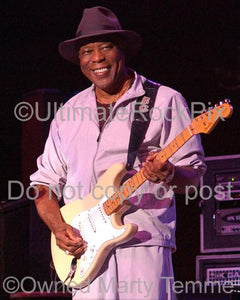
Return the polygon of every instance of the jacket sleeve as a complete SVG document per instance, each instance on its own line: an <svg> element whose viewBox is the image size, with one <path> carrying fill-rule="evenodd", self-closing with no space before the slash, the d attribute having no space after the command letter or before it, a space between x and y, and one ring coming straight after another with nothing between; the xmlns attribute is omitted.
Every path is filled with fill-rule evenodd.
<svg viewBox="0 0 240 300"><path fill-rule="evenodd" d="M61 141L58 133L58 129L57 124L55 118L51 124L50 128L49 135L46 142L43 154L38 157L37 162L37 171L30 176L31 185L39 184L46 185L56 194L58 198L61 198L62 196L64 185L66 184L67 170L67 165L65 160L64 155L61 149Z"/></svg>
<svg viewBox="0 0 240 300"><path fill-rule="evenodd" d="M163 110L163 125L160 140L160 147L163 148L165 147L192 122L190 112L186 102L182 95L176 91L170 98L164 100L165 106ZM177 150L169 160L175 165L182 166L192 166L197 169L198 169L201 175L205 172L206 166L204 162L204 151L201 142L201 138L199 134L198 135L194 135L182 146Z"/></svg>

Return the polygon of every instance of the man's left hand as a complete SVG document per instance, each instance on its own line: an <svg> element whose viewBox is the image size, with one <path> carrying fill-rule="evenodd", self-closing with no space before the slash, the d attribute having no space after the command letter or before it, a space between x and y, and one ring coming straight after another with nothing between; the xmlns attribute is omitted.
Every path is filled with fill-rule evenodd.
<svg viewBox="0 0 240 300"><path fill-rule="evenodd" d="M146 178L150 181L156 183L163 182L168 183L172 181L174 176L175 170L174 165L169 162L170 161L162 162L157 158L158 153L156 152L151 152L146 159L146 160L142 165L143 173Z"/></svg>

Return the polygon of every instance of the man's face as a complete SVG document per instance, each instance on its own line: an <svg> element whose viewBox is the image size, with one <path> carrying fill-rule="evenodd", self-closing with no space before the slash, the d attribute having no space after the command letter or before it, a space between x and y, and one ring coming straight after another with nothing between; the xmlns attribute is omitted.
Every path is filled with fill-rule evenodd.
<svg viewBox="0 0 240 300"><path fill-rule="evenodd" d="M118 92L119 87L126 75L125 56L122 50L112 42L96 41L98 42L94 42L88 43L80 47L79 52L79 57L81 70L84 75L98 88L107 92L111 93Z"/></svg>

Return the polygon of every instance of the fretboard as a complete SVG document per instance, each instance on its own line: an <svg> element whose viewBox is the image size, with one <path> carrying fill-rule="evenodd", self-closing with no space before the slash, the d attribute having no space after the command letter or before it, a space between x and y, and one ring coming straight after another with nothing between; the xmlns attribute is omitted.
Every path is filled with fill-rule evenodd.
<svg viewBox="0 0 240 300"><path fill-rule="evenodd" d="M111 215L112 213L116 212L126 203L128 198L147 180L143 173L142 169L141 169L129 179L122 185L118 189L111 197L106 200L103 204L104 209L107 215ZM190 125L182 131L178 136L163 149L159 152L156 159L160 160L161 162L165 162L178 150L194 135L193 129L191 125Z"/></svg>

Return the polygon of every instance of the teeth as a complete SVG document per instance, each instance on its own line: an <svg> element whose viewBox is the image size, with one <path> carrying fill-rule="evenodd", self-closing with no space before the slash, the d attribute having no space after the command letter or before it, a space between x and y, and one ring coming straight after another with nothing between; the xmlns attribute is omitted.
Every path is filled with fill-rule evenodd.
<svg viewBox="0 0 240 300"><path fill-rule="evenodd" d="M96 73L98 73L102 72L107 71L107 68L101 68L99 69L92 70Z"/></svg>

